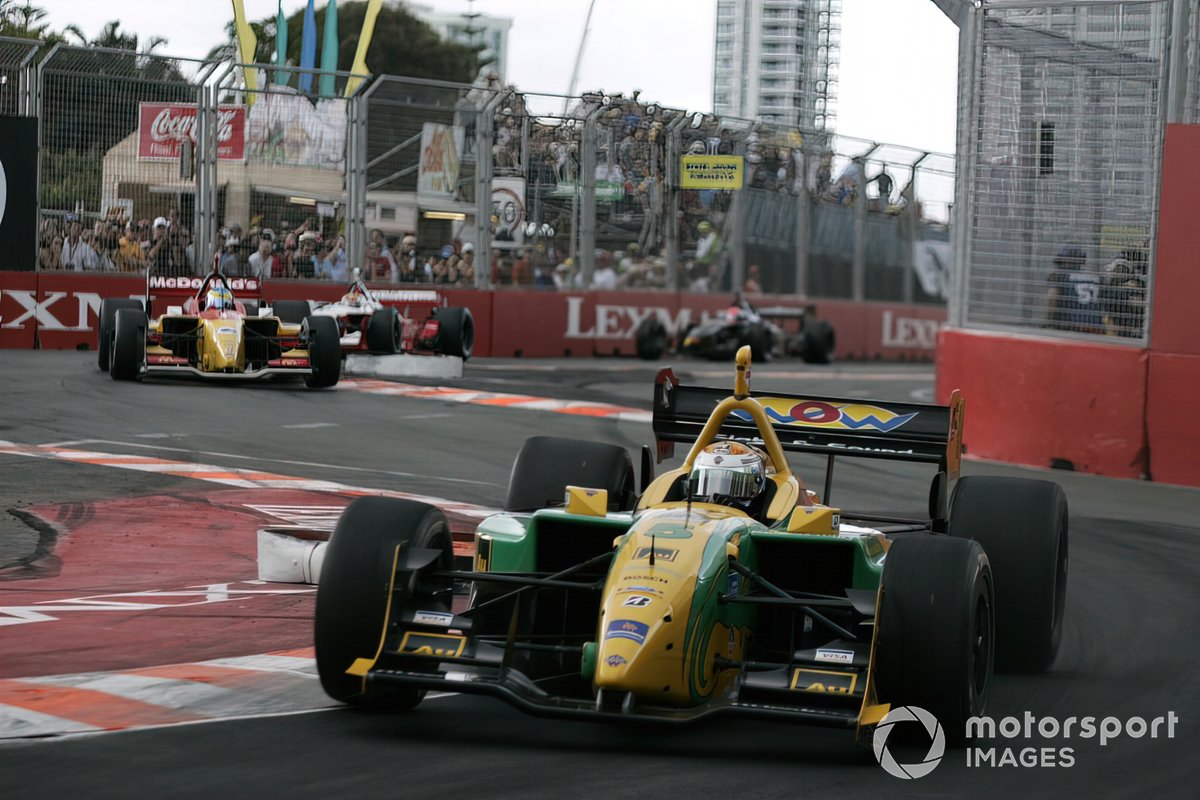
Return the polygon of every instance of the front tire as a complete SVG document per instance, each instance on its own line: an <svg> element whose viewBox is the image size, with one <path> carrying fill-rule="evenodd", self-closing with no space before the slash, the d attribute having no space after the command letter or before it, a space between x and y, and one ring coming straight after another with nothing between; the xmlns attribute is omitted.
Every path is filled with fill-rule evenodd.
<svg viewBox="0 0 1200 800"><path fill-rule="evenodd" d="M992 575L987 555L978 543L934 534L908 534L893 541L885 559L876 646L875 678L880 700L896 707L914 704L935 714L951 743L962 743L968 718L984 713L993 671L994 624Z"/></svg>
<svg viewBox="0 0 1200 800"><path fill-rule="evenodd" d="M271 304L273 314L283 322L291 324L300 324L312 313L310 303L306 301L286 300L278 300Z"/></svg>
<svg viewBox="0 0 1200 800"><path fill-rule="evenodd" d="M1014 672L1042 672L1052 664L1060 644L1065 608L1067 581L1069 512L1063 489L1053 482L1020 478L971 476L959 479L954 490L948 524L949 535L979 542L987 553L996 576L997 606L996 614L997 670Z"/></svg>
<svg viewBox="0 0 1200 800"><path fill-rule="evenodd" d="M828 321L818 320L810 323L802 333L801 348L801 357L806 363L823 364L830 364L834 359L836 344L836 337L832 326Z"/></svg>
<svg viewBox="0 0 1200 800"><path fill-rule="evenodd" d="M640 322L635 332L635 344L638 357L647 360L657 360L665 354L669 346L669 336L666 328L656 315L651 315Z"/></svg>
<svg viewBox="0 0 1200 800"><path fill-rule="evenodd" d="M304 321L310 365L313 372L305 377L305 383L310 388L327 388L336 385L340 377L342 357L339 332L336 320L332 317L320 316L309 316Z"/></svg>
<svg viewBox="0 0 1200 800"><path fill-rule="evenodd" d="M632 461L627 450L617 445L549 436L538 436L527 439L513 465L505 507L508 511L530 511L562 504L566 484L607 490L610 510L628 510L633 508L636 495Z"/></svg>
<svg viewBox="0 0 1200 800"><path fill-rule="evenodd" d="M450 530L443 513L430 505L408 500L364 496L354 501L343 513L330 540L321 571L316 600L314 639L318 672L323 689L333 699L362 709L393 712L411 710L423 700L426 691L407 687L368 688L363 679L345 673L358 658L374 658L379 653L390 603L393 620L403 608L419 598L421 608L449 611L451 585L423 585L419 574L410 581L392 583L398 548L401 561L412 548L440 549L441 555L430 569L453 570L453 554ZM389 587L396 593L389 597Z"/></svg>
<svg viewBox="0 0 1200 800"><path fill-rule="evenodd" d="M372 353L381 354L393 354L399 352L401 348L401 329L398 311L395 307L385 306L372 314L368 319L365 333L368 350Z"/></svg>
<svg viewBox="0 0 1200 800"><path fill-rule="evenodd" d="M110 348L109 371L113 380L124 381L139 380L142 376L143 367L145 362L145 347L148 316L139 308L123 308L118 310L114 317Z"/></svg>
<svg viewBox="0 0 1200 800"><path fill-rule="evenodd" d="M97 348L98 360L98 368L103 371L109 371L110 350L114 319L117 312L122 309L142 309L142 301L126 298L108 298L101 301L98 317L98 344Z"/></svg>

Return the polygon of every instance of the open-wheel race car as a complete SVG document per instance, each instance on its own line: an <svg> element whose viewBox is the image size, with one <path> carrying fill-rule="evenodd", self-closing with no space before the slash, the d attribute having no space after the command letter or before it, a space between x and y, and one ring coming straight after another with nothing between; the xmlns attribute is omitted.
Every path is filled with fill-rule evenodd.
<svg viewBox="0 0 1200 800"><path fill-rule="evenodd" d="M310 315L296 322L286 321L259 304L261 285L256 279L224 276L214 262L214 271L202 278L156 276L148 272L146 296L141 299L114 298L102 300L99 315L98 366L117 380L139 380L148 375L192 375L210 379L243 379L282 375L302 376L310 389L334 386L340 378L342 355L336 322L332 318ZM166 307L154 317L155 305ZM246 295L247 299L236 299L234 292Z"/></svg>
<svg viewBox="0 0 1200 800"><path fill-rule="evenodd" d="M673 332L656 316L652 315L642 320L635 332L635 342L639 358L655 360L672 351L712 360L731 360L741 346L750 346L755 360L766 361L774 356L789 355L798 356L808 363L828 364L833 360L836 346L835 332L830 322L817 318L815 305L804 308L778 307L756 308L738 294L728 308L717 314Z"/></svg>
<svg viewBox="0 0 1200 800"><path fill-rule="evenodd" d="M273 311L286 321L297 322L311 315L336 320L343 351L387 354L427 352L470 359L474 345L474 321L469 308L445 306L439 293L433 290L370 290L355 272L355 277L339 301L326 303L302 300L277 300L273 305ZM419 321L416 314L424 315Z"/></svg>
<svg viewBox="0 0 1200 800"><path fill-rule="evenodd" d="M956 391L947 406L786 395L750 396L748 347L738 353L735 391L680 385L670 369L660 371L654 388L653 425L659 460L672 456L675 443L691 444L682 465L653 478L650 449L643 450L641 482L624 447L543 436L528 440L515 461L505 511L479 524L473 570L455 570L446 517L431 505L397 499L360 498L345 510L333 534L319 583L315 624L316 659L323 687L331 697L357 707L397 711L415 707L429 689L494 696L536 716L683 722L721 713L852 729L862 745L892 706L917 705L936 714L951 741L963 739L967 718L984 712L995 669L1044 671L1055 658L1063 625L1067 563L1067 503L1057 484L1036 480L959 475L964 401ZM852 512L829 505L834 462L842 455L933 464L928 519ZM806 487L788 465L788 453L819 453L827 458L823 500ZM455 585L470 586L465 603Z"/></svg>

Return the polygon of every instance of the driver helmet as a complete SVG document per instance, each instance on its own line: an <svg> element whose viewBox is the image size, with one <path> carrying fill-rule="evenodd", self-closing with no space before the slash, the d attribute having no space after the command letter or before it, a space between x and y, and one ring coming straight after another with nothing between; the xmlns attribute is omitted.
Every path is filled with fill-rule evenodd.
<svg viewBox="0 0 1200 800"><path fill-rule="evenodd" d="M225 310L234 308L234 300L232 294L228 288L223 286L211 286L207 294L205 306L206 309Z"/></svg>
<svg viewBox="0 0 1200 800"><path fill-rule="evenodd" d="M742 507L748 506L764 488L766 480L765 460L762 454L750 446L734 441L721 441L707 445L695 459L689 479L691 498L700 501L728 503L732 501Z"/></svg>

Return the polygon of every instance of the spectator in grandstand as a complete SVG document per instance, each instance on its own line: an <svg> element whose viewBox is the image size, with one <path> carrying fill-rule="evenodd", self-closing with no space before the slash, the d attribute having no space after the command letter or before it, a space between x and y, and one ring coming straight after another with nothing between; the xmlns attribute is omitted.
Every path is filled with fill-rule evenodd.
<svg viewBox="0 0 1200 800"><path fill-rule="evenodd" d="M516 256L512 264L511 283L515 286L527 286L532 284L533 280L533 274L532 269L527 252L523 247L516 251Z"/></svg>
<svg viewBox="0 0 1200 800"><path fill-rule="evenodd" d="M61 268L74 271L95 270L100 267L95 252L88 243L82 239L82 226L76 214L68 214L65 218L67 226L67 236L63 242L60 260Z"/></svg>
<svg viewBox="0 0 1200 800"><path fill-rule="evenodd" d="M714 277L721 248L721 240L710 222L703 220L697 225L698 237L695 256L695 272L696 278L702 278L706 281L704 289L697 289L697 291L707 291L707 279Z"/></svg>
<svg viewBox="0 0 1200 800"><path fill-rule="evenodd" d="M1146 287L1144 270L1139 268L1143 254L1135 249L1126 249L1119 257L1108 264L1103 271L1101 287L1105 334L1138 338L1142 334L1146 301Z"/></svg>
<svg viewBox="0 0 1200 800"><path fill-rule="evenodd" d="M155 275L172 275L172 260L171 245L168 235L168 223L165 217L160 216L155 219L152 228L152 240L149 248L146 253Z"/></svg>
<svg viewBox="0 0 1200 800"><path fill-rule="evenodd" d="M330 254L332 264L331 279L337 282L347 282L349 279L349 265L346 244L344 236L339 236L331 249Z"/></svg>
<svg viewBox="0 0 1200 800"><path fill-rule="evenodd" d="M274 232L270 229L263 229L258 236L259 241L256 251L249 257L247 275L261 280L272 276L276 269L276 257L273 251L274 241Z"/></svg>
<svg viewBox="0 0 1200 800"><path fill-rule="evenodd" d="M119 266L122 271L136 272L144 270L145 255L142 249L137 232L137 227L134 222L128 221L125 227L124 233L119 240Z"/></svg>
<svg viewBox="0 0 1200 800"><path fill-rule="evenodd" d="M219 264L220 271L225 275L234 276L241 274L241 267L238 253L241 243L239 238L235 236L230 228L225 228L223 232L222 246Z"/></svg>
<svg viewBox="0 0 1200 800"><path fill-rule="evenodd" d="M1062 247L1053 261L1054 267L1048 278L1047 310L1050 326L1055 329L1085 333L1102 333L1100 280L1098 275L1087 268L1087 255L1081 247L1072 244Z"/></svg>
<svg viewBox="0 0 1200 800"><path fill-rule="evenodd" d="M823 198L830 194L832 187L832 167L833 153L829 151L824 151L815 166L812 187L814 197Z"/></svg>
<svg viewBox="0 0 1200 800"><path fill-rule="evenodd" d="M475 251L473 243L469 242L462 245L461 280L462 285L466 287L474 287L476 282Z"/></svg>
<svg viewBox="0 0 1200 800"><path fill-rule="evenodd" d="M493 148L494 162L497 168L506 169L519 167L519 155L521 134L512 108L506 107L501 113L501 122L497 127Z"/></svg>
<svg viewBox="0 0 1200 800"><path fill-rule="evenodd" d="M312 258L313 270L313 277L318 280L335 280L333 249L328 242L318 239L315 244L315 252Z"/></svg>
<svg viewBox="0 0 1200 800"><path fill-rule="evenodd" d="M289 238L292 242L293 249L291 253L293 276L300 279L313 279L315 275L315 266L314 262L316 235L310 232L305 232L298 235L292 234Z"/></svg>
<svg viewBox="0 0 1200 800"><path fill-rule="evenodd" d="M596 256L596 268L593 274L591 288L595 290L604 290L609 291L618 289L619 277L613 265L612 255L607 250L601 250Z"/></svg>
<svg viewBox="0 0 1200 800"><path fill-rule="evenodd" d="M747 275L743 285L743 292L747 294L760 294L762 290L760 271L759 265L755 264L750 264L747 270Z"/></svg>
<svg viewBox="0 0 1200 800"><path fill-rule="evenodd" d="M567 291L575 288L574 259L568 256L565 260L557 265L554 271L554 282L557 289L561 291Z"/></svg>
<svg viewBox="0 0 1200 800"><path fill-rule="evenodd" d="M43 233L42 238L42 245L39 252L39 270L55 270L61 267L61 257L63 246L63 239L61 235L56 233Z"/></svg>

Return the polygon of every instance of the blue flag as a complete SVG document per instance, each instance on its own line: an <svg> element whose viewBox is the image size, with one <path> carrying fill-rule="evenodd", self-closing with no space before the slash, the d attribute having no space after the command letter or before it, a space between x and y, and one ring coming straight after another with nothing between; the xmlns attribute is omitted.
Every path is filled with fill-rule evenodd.
<svg viewBox="0 0 1200 800"><path fill-rule="evenodd" d="M307 8L305 14L302 35L302 42L300 64L301 69L313 69L316 65L316 39L317 35L315 17L314 0L308 0ZM310 93L312 89L313 73L301 73L299 80L299 87L302 93Z"/></svg>

